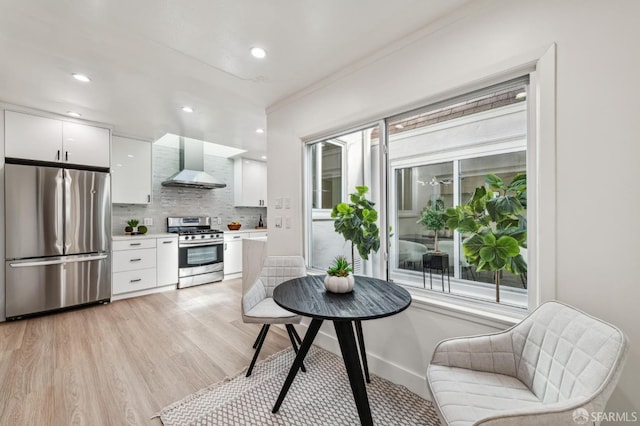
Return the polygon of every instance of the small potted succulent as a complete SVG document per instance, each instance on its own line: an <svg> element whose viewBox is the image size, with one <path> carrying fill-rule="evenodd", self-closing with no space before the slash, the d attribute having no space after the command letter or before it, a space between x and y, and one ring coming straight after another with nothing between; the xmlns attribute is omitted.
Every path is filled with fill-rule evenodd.
<svg viewBox="0 0 640 426"><path fill-rule="evenodd" d="M347 293L353 291L354 282L354 278L351 273L352 269L347 259L343 256L337 256L332 264L327 271L327 275L325 276L324 283L326 290L333 293Z"/></svg>
<svg viewBox="0 0 640 426"><path fill-rule="evenodd" d="M125 227L125 234L128 235L133 234L136 230L137 227L139 223L139 220L133 219L132 219L127 222L127 225L129 226Z"/></svg>

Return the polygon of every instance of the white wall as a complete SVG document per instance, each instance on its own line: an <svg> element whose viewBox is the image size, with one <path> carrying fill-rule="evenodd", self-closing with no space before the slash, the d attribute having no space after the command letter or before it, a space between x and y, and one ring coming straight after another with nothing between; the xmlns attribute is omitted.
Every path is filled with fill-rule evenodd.
<svg viewBox="0 0 640 426"><path fill-rule="evenodd" d="M637 44L640 34L637 18L640 14L640 1L544 1L478 0L400 43L319 83L309 90L271 107L268 111L268 189L270 206L276 197L289 196L292 200L292 229L277 229L270 223L269 254L303 254L302 193L302 138L331 129L345 128L428 102L492 75L498 70L506 71L521 54L557 44L557 143L556 148L557 298L585 310L622 328L630 337L631 351L623 377L608 406L609 410L640 411L640 308L640 288L634 263L640 253L636 243L640 238L640 228L633 225L640 203L636 187L640 179L640 168L636 165L640 156L638 107L640 56ZM399 377L413 389L422 378L435 343L440 338L488 330L492 328L420 309L416 306L397 316L365 324L366 339L374 371L383 372L388 367L397 371L388 375ZM553 165L541 164L542 170Z"/></svg>

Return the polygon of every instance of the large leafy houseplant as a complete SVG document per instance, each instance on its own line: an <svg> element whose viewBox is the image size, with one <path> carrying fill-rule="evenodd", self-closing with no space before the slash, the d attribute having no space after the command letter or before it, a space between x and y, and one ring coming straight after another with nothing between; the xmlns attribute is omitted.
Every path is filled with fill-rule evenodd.
<svg viewBox="0 0 640 426"><path fill-rule="evenodd" d="M526 248L527 234L527 227L525 214L526 206L526 174L517 174L508 185L496 175L490 174L485 177L486 186L476 188L471 198L466 204L446 209L446 225L452 229L456 229L466 237L462 242L463 253L469 264L475 266L477 271L490 271L494 273L496 289L496 302L500 302L500 271L505 270L517 275L527 272L527 264L520 252L520 248ZM498 191L496 196L493 191Z"/></svg>
<svg viewBox="0 0 640 426"><path fill-rule="evenodd" d="M416 222L423 225L427 229L433 231L435 235L434 246L434 251L439 253L438 240L438 233L445 228L447 218L445 212L444 204L441 199L437 199L435 202L428 206L422 211L420 219Z"/></svg>
<svg viewBox="0 0 640 426"><path fill-rule="evenodd" d="M351 242L351 254L352 268L355 269L354 259L355 255L354 247L357 248L358 252L363 259L367 260L370 253L379 251L380 245L380 240L379 229L375 222L378 220L378 213L374 207L374 203L366 199L366 194L368 191L368 186L356 186L356 193L350 194L350 203L341 202L332 208L331 216L334 220L334 227L335 231L343 236L345 240Z"/></svg>

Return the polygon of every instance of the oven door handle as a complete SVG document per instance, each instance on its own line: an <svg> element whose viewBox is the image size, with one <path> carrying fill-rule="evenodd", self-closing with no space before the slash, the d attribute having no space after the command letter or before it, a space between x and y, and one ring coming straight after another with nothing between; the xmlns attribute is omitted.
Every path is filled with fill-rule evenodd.
<svg viewBox="0 0 640 426"><path fill-rule="evenodd" d="M194 243L188 242L183 242L179 243L179 248L192 247L209 246L222 245L224 241L209 241L203 242L197 241L199 242L192 242Z"/></svg>

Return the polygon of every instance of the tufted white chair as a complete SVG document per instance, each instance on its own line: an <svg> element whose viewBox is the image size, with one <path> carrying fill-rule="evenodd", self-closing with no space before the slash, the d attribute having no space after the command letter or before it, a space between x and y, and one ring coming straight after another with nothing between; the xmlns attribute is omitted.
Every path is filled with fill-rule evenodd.
<svg viewBox="0 0 640 426"><path fill-rule="evenodd" d="M273 289L280 284L288 280L306 276L306 268L303 258L299 256L266 256L260 274L256 280L250 283L243 281L243 292L241 304L243 323L259 323L263 326L253 346L255 353L248 370L246 376L250 376L271 324L285 324L292 345L296 354L301 340L293 325L301 322L301 317L278 306L272 299ZM303 365L302 370L306 371Z"/></svg>
<svg viewBox="0 0 640 426"><path fill-rule="evenodd" d="M584 424L592 418L591 413L602 412L620 376L628 350L628 339L618 328L567 305L557 302L546 302L514 327L499 333L446 340L437 345L427 372L427 382L443 425L465 426L470 425L569 425Z"/></svg>

